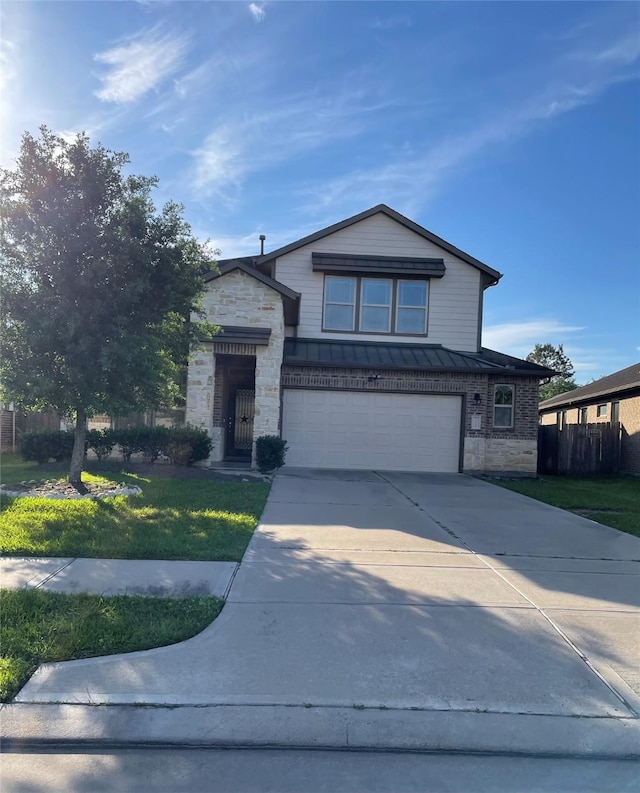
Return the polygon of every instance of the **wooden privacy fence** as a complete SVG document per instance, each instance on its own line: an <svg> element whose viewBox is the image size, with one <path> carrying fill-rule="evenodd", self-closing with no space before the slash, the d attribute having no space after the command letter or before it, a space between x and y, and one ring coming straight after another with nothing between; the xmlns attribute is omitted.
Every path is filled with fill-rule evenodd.
<svg viewBox="0 0 640 793"><path fill-rule="evenodd" d="M555 425L540 425L538 437L538 473L547 474L580 475L607 474L618 473L620 466L621 428L619 423L601 423L567 425L561 430Z"/></svg>

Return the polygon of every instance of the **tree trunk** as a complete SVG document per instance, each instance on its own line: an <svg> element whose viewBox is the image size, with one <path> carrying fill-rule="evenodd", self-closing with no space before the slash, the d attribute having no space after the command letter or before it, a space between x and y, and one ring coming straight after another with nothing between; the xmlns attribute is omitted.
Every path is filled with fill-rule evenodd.
<svg viewBox="0 0 640 793"><path fill-rule="evenodd" d="M85 442L87 426L87 420L85 412L79 408L77 414L74 438L74 443L69 474L69 482L77 489L82 492L86 492L81 480L81 476L83 468L85 456Z"/></svg>

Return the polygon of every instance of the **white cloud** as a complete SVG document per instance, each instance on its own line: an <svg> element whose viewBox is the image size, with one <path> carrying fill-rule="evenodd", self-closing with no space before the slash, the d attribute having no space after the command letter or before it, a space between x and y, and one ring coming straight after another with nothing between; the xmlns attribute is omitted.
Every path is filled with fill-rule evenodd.
<svg viewBox="0 0 640 793"><path fill-rule="evenodd" d="M103 102L126 103L136 101L149 91L155 88L180 67L188 45L188 39L184 36L161 35L157 29L138 33L126 43L95 55L93 59L112 68L107 73L99 77L103 84L101 89L94 93Z"/></svg>
<svg viewBox="0 0 640 793"><path fill-rule="evenodd" d="M266 16L266 12L264 4L260 4L253 2L249 4L249 10L255 22L258 23L262 22Z"/></svg>
<svg viewBox="0 0 640 793"><path fill-rule="evenodd" d="M352 138L362 133L365 127L362 117L372 106L364 104L359 94L344 94L324 101L315 96L292 96L282 100L279 105L248 115L244 110L241 117L233 117L210 132L199 148L192 152L195 161L189 187L202 199L213 195L232 203L248 174L267 170L277 165L341 140Z"/></svg>
<svg viewBox="0 0 640 793"><path fill-rule="evenodd" d="M228 125L224 125L207 136L200 148L193 153L196 160L196 165L192 181L192 186L197 193L204 196L216 194L229 197L228 188L238 188L244 173L245 166L242 158L243 150L242 141L236 134L234 129Z"/></svg>
<svg viewBox="0 0 640 793"><path fill-rule="evenodd" d="M564 351L573 364L577 383L585 383L596 377L601 377L627 365L625 357L621 350L604 346L605 338L592 338L586 328L579 326L566 324L558 320L547 318L532 318L521 321L489 325L483 328L482 343L484 347L522 358L532 351L535 345L549 343L555 346L563 344Z"/></svg>
<svg viewBox="0 0 640 793"><path fill-rule="evenodd" d="M536 343L550 343L555 345L565 342L567 337L584 329L579 326L567 325L557 320L542 318L536 318L517 322L504 323L483 327L482 342L483 346L520 357L524 357L532 350Z"/></svg>
<svg viewBox="0 0 640 793"><path fill-rule="evenodd" d="M16 63L16 52L17 48L15 43L5 38L0 38L0 91L5 91L7 87L18 75L18 69Z"/></svg>
<svg viewBox="0 0 640 793"><path fill-rule="evenodd" d="M637 78L637 71L630 67L640 59L640 43L636 37L624 34L604 48L601 43L587 52L568 54L551 69L548 84L521 100L519 91L518 98L499 107L491 108L484 118L473 117L473 106L469 107L469 130L456 133L424 145L420 156L401 155L383 164L364 167L319 184L308 185L302 192L310 198L308 211L331 206L344 213L344 208L392 201L406 212L415 213L429 201L444 182L454 177L464 168L479 162L491 149L531 133L553 118L572 111L593 101L613 85Z"/></svg>
<svg viewBox="0 0 640 793"><path fill-rule="evenodd" d="M259 235L264 233L266 237L265 246L265 252L270 252L306 236L318 230L316 224L306 226L281 230L269 228L257 228L252 232L243 236L223 236L212 234L211 244L222 252L219 258L223 259L246 256L257 256L260 251L260 244Z"/></svg>

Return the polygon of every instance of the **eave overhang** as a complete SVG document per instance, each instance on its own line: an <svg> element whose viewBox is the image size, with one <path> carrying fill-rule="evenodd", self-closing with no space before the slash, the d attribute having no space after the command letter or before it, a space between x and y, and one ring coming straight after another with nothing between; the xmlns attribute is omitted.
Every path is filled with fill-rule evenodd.
<svg viewBox="0 0 640 793"><path fill-rule="evenodd" d="M443 259L432 258L375 256L312 252L312 271L337 274L391 276L407 278L442 278L446 270Z"/></svg>

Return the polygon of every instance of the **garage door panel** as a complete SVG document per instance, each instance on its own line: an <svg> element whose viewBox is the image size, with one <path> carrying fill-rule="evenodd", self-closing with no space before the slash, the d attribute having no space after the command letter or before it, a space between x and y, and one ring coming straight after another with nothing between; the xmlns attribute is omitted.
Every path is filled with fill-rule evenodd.
<svg viewBox="0 0 640 793"><path fill-rule="evenodd" d="M458 472L461 418L461 397L449 396L355 392L344 392L285 389L283 399L283 436L289 444L286 464L306 467Z"/></svg>

